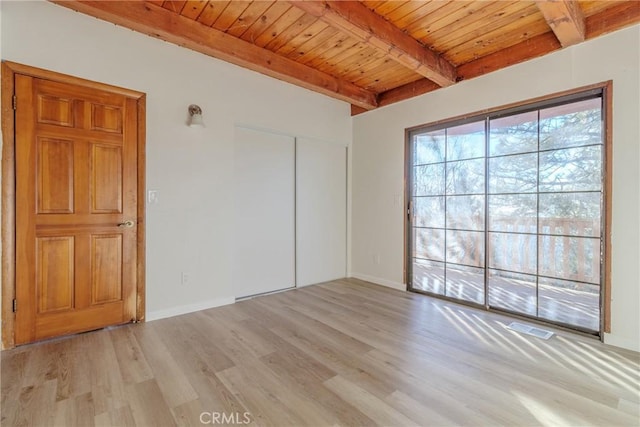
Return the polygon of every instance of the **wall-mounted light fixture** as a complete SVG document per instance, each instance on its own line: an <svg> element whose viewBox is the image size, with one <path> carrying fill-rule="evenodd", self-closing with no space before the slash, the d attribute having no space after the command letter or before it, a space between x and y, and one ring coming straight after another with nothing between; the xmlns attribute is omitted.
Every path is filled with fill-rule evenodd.
<svg viewBox="0 0 640 427"><path fill-rule="evenodd" d="M192 104L188 106L189 118L187 124L190 127L204 127L204 124L202 114L202 109L198 105Z"/></svg>

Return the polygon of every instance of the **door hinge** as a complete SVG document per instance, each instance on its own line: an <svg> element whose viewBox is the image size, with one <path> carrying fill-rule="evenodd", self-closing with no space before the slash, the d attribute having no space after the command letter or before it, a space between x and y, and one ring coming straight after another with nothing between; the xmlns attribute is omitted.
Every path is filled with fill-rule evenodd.
<svg viewBox="0 0 640 427"><path fill-rule="evenodd" d="M13 110L17 110L17 96L15 95L13 95L12 100L12 106Z"/></svg>
<svg viewBox="0 0 640 427"><path fill-rule="evenodd" d="M17 312L17 300L15 299L13 299L13 311L14 313Z"/></svg>

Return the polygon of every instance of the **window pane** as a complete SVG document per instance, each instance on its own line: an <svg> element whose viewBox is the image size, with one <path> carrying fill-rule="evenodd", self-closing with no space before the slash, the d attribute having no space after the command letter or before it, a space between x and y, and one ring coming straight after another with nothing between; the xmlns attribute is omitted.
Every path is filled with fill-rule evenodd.
<svg viewBox="0 0 640 427"><path fill-rule="evenodd" d="M491 120L490 125L489 156L538 151L538 115L537 111L533 111L516 115Z"/></svg>
<svg viewBox="0 0 640 427"><path fill-rule="evenodd" d="M489 306L496 307L519 313L536 316L536 276L493 270L489 270L488 277L489 291Z"/></svg>
<svg viewBox="0 0 640 427"><path fill-rule="evenodd" d="M447 129L447 160L457 160L481 157L485 157L485 146L484 121L453 127Z"/></svg>
<svg viewBox="0 0 640 427"><path fill-rule="evenodd" d="M489 267L525 273L536 274L536 265L537 261L536 246L536 235L531 235L517 234L497 233L491 232L489 235Z"/></svg>
<svg viewBox="0 0 640 427"><path fill-rule="evenodd" d="M575 103L562 105L546 109L540 110L540 149L542 150L602 143L602 131L601 98L596 98Z"/></svg>
<svg viewBox="0 0 640 427"><path fill-rule="evenodd" d="M555 279L539 278L539 316L546 319L595 331L600 330L600 314L599 310L600 300L600 287L596 285L590 285Z"/></svg>
<svg viewBox="0 0 640 427"><path fill-rule="evenodd" d="M422 260L418 259L414 259L413 268L413 275L412 288L437 294L444 295L445 291L444 282L444 263Z"/></svg>
<svg viewBox="0 0 640 427"><path fill-rule="evenodd" d="M524 193L535 192L537 187L537 171L538 153L530 154L493 158L489 160L489 192L494 194L497 193Z"/></svg>
<svg viewBox="0 0 640 427"><path fill-rule="evenodd" d="M456 298L461 300L470 301L480 304L484 304L484 270L481 268L460 266L447 264L446 271L446 296Z"/></svg>
<svg viewBox="0 0 640 427"><path fill-rule="evenodd" d="M433 260L444 261L444 240L445 234L444 230L432 229L414 229L414 246L415 250L414 257L423 258Z"/></svg>
<svg viewBox="0 0 640 427"><path fill-rule="evenodd" d="M445 198L441 196L436 196L434 197L415 197L413 200L413 214L414 226L421 227L428 227L445 228Z"/></svg>
<svg viewBox="0 0 640 427"><path fill-rule="evenodd" d="M540 153L540 192L585 191L600 191L601 187L601 154L602 146L592 146L586 147L556 150Z"/></svg>
<svg viewBox="0 0 640 427"><path fill-rule="evenodd" d="M573 235L589 237L599 237L601 224L600 216L601 198L601 193L544 193L540 195L540 218L539 225L541 234L550 234Z"/></svg>
<svg viewBox="0 0 640 427"><path fill-rule="evenodd" d="M447 230L446 253L448 262L473 266L484 267L484 232L457 231Z"/></svg>
<svg viewBox="0 0 640 427"><path fill-rule="evenodd" d="M583 281L593 283L600 283L600 240L596 238L546 236L542 235L540 238L539 260L540 258L539 274L563 279Z"/></svg>
<svg viewBox="0 0 640 427"><path fill-rule="evenodd" d="M447 163L447 194L482 194L485 190L485 159L478 159L472 160L458 161Z"/></svg>
<svg viewBox="0 0 640 427"><path fill-rule="evenodd" d="M484 230L484 196L447 196L447 228L455 229L474 230Z"/></svg>
<svg viewBox="0 0 640 427"><path fill-rule="evenodd" d="M444 163L438 164L423 166L418 166L414 167L415 178L414 191L414 196L439 195L444 194L444 178L445 166Z"/></svg>
<svg viewBox="0 0 640 427"><path fill-rule="evenodd" d="M445 160L445 129L417 135L414 136L414 165L424 164L442 162Z"/></svg>
<svg viewBox="0 0 640 427"><path fill-rule="evenodd" d="M500 231L524 233L537 233L537 218L536 214L537 204L537 194L511 194L509 195L494 195L488 196L489 202L489 229L492 231Z"/></svg>

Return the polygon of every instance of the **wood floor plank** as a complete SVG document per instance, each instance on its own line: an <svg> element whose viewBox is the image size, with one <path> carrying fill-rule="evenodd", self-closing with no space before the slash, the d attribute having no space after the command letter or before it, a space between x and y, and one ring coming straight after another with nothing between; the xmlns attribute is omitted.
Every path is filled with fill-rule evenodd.
<svg viewBox="0 0 640 427"><path fill-rule="evenodd" d="M163 341L176 363L186 362L188 366L190 366L203 373L208 373L206 371L217 372L234 366L234 362L221 351L215 342L214 337L208 336L191 327L187 324L182 316L178 316L171 322L166 322L163 331Z"/></svg>
<svg viewBox="0 0 640 427"><path fill-rule="evenodd" d="M95 425L95 410L92 395L90 392L79 396L65 399L57 402L54 411L55 417L53 423L54 426L85 426L89 427Z"/></svg>
<svg viewBox="0 0 640 427"><path fill-rule="evenodd" d="M12 354L9 352L2 352L0 364L1 394L0 403L2 411L0 411L0 426L5 421L13 418L18 409L17 405L13 404L15 401L15 397L21 388L23 382L27 364L32 353L27 351L21 351L19 349Z"/></svg>
<svg viewBox="0 0 640 427"><path fill-rule="evenodd" d="M171 322L170 318L154 322L141 328L134 328L134 334L153 372L154 376L168 405L172 407L194 400L199 397L181 370L163 342L158 331L162 330L165 323Z"/></svg>
<svg viewBox="0 0 640 427"><path fill-rule="evenodd" d="M273 343L251 330L243 326L248 322L249 324L256 321L256 317L249 317L243 318L235 321L231 321L223 314L218 313L213 310L203 313L207 316L216 324L226 329L230 336L237 341L242 343L250 352L258 357L274 352L278 349ZM255 304L251 304L252 309L248 311L255 316L259 313L262 315L257 316L261 321L261 323L282 321L275 313L267 311L262 311L256 308ZM239 311L245 311L246 302L237 303Z"/></svg>
<svg viewBox="0 0 640 427"><path fill-rule="evenodd" d="M56 380L47 380L35 386L31 385L22 388L17 396L18 411L11 411L13 418L2 425L23 426L45 426L52 425L55 414L55 404L56 384Z"/></svg>
<svg viewBox="0 0 640 427"><path fill-rule="evenodd" d="M214 373L234 366L230 359L216 347L212 351L212 347L207 347L215 354L199 351L191 346L185 346L181 340L175 334L165 335L165 343L168 349L174 357L175 362L199 398L172 408L172 411L184 421L192 419L192 411L194 407L201 406L203 411L212 411L214 407L217 412L234 413L244 413L246 410L233 394L220 380ZM183 324L182 332L192 337L199 337L198 329L195 324L190 323L184 318L174 319ZM207 338L218 342L218 336L211 332ZM179 425L182 420L176 419ZM206 319L206 315L198 317ZM204 336L199 339L204 341ZM200 343L195 346L201 347ZM184 350L189 347L189 351Z"/></svg>
<svg viewBox="0 0 640 427"><path fill-rule="evenodd" d="M225 385L229 388L248 410L251 414L251 419L259 425L300 425L304 424L304 419L287 407L285 402L279 398L277 392L281 387L276 387L273 382L263 380L259 382L254 381L255 377L252 375L248 375L246 371L240 367L234 367L217 374Z"/></svg>
<svg viewBox="0 0 640 427"><path fill-rule="evenodd" d="M454 421L439 413L431 409L428 404L419 402L410 396L402 392L396 390L386 398L386 402L395 408L396 410L406 414L412 419L412 421L419 425L427 422L432 425L443 426L441 427L458 425Z"/></svg>
<svg viewBox="0 0 640 427"><path fill-rule="evenodd" d="M253 364L250 366L238 366L237 370L241 372L243 380L255 384L259 384L265 390L274 395L285 407L284 411L292 416L302 420L304 424L315 425L330 425L335 424L340 420L331 413L327 411L314 401L307 398L288 385L263 365L257 364ZM220 375L228 379L232 372L226 371ZM244 395L245 387L237 389L238 393Z"/></svg>
<svg viewBox="0 0 640 427"><path fill-rule="evenodd" d="M133 417L130 406L129 405L118 408L96 415L94 419L94 425L97 427L135 427L136 423Z"/></svg>
<svg viewBox="0 0 640 427"><path fill-rule="evenodd" d="M86 346L91 349L91 359L88 365L88 370L84 374L89 376L91 383L91 391L95 412L97 414L128 405L128 401L125 391L125 385L122 381L120 370L110 336L109 330L101 330L89 334L85 334Z"/></svg>
<svg viewBox="0 0 640 427"><path fill-rule="evenodd" d="M401 425L402 426L409 426L415 423L403 414L397 411L383 401L347 380L339 376L336 376L323 383L330 389L340 396L345 401L350 403L364 413L371 414L371 418L375 420L378 425L389 426Z"/></svg>
<svg viewBox="0 0 640 427"><path fill-rule="evenodd" d="M395 387L382 379L378 374L377 369L361 357L363 353L350 353L335 343L325 339L319 335L307 333L303 333L293 330L272 329L274 333L312 357L317 361L324 364L342 377L351 381L371 392L384 396L394 391Z"/></svg>
<svg viewBox="0 0 640 427"><path fill-rule="evenodd" d="M58 357L57 391L56 398L58 401L82 395L91 392L92 388L92 382L91 377L86 373L90 371L91 360L86 356L95 349L90 348L89 339L91 334L83 335L73 337L65 338L68 347L64 348L64 353Z"/></svg>
<svg viewBox="0 0 640 427"><path fill-rule="evenodd" d="M127 386L127 395L132 414L136 424L140 426L172 427L177 425L160 389L156 380L152 379L140 383L132 384Z"/></svg>
<svg viewBox="0 0 640 427"><path fill-rule="evenodd" d="M176 407L171 409L174 419L179 427L194 426L201 424L200 415L207 410L205 405L198 399L192 401L184 403Z"/></svg>
<svg viewBox="0 0 640 427"><path fill-rule="evenodd" d="M187 321L194 329L208 334L211 338L215 340L222 353L237 365L245 364L249 365L255 362L259 358L276 350L275 346L267 347L261 343L253 344L249 338L253 336L253 332L248 332L247 329L240 324L234 324L232 327L217 320L207 315L200 314L188 317Z"/></svg>
<svg viewBox="0 0 640 427"><path fill-rule="evenodd" d="M111 335L116 356L122 377L123 382L127 384L132 383L139 383L153 378L153 372L147 362L144 354L132 331L130 325L112 330Z"/></svg>
<svg viewBox="0 0 640 427"><path fill-rule="evenodd" d="M201 414L241 418L248 412L251 425L268 426L479 425L640 426L640 353L610 347L590 338L554 329L555 336L546 341L507 329L511 318L416 294L384 288L356 279L343 279L243 301L235 304L153 322L117 327L18 347L1 354L1 424L11 426L126 426L201 425Z"/></svg>

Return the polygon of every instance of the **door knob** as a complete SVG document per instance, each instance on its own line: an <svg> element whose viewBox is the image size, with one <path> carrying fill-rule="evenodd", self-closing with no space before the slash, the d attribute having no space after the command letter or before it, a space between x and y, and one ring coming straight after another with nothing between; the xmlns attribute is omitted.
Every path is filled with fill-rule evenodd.
<svg viewBox="0 0 640 427"><path fill-rule="evenodd" d="M132 228L135 224L136 223L132 220L128 220L124 222L118 224L118 227L123 228Z"/></svg>

